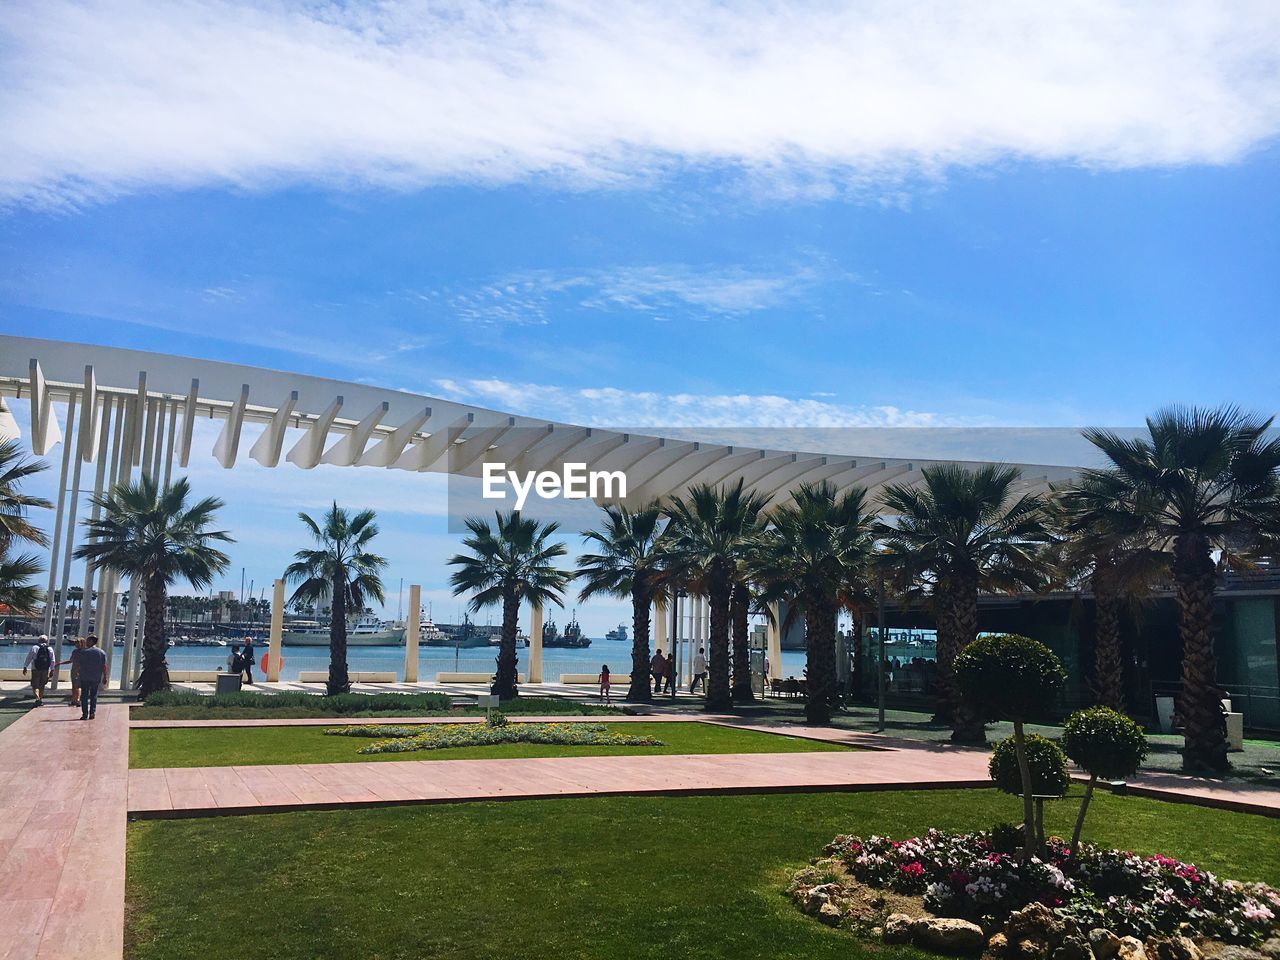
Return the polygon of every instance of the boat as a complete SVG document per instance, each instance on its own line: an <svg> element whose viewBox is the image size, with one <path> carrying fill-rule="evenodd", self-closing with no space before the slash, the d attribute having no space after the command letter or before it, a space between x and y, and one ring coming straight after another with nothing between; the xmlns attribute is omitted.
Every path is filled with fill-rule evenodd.
<svg viewBox="0 0 1280 960"><path fill-rule="evenodd" d="M463 622L459 624L435 624L437 636L421 641L431 646L462 648L487 647L494 633L493 628L486 626L482 627L475 624L464 614Z"/></svg>
<svg viewBox="0 0 1280 960"><path fill-rule="evenodd" d="M615 629L607 632L604 639L618 641L627 641L629 638L627 629L625 624L619 624Z"/></svg>
<svg viewBox="0 0 1280 960"><path fill-rule="evenodd" d="M403 644L405 631L403 627L394 626L371 614L364 614L348 621L347 636L347 646L374 646ZM295 620L286 624L282 637L282 644L289 646L330 646L330 626L317 620Z"/></svg>
<svg viewBox="0 0 1280 960"><path fill-rule="evenodd" d="M590 646L591 640L583 636L575 614L566 626L563 635L559 632L555 621L549 621L543 625L542 644L544 648L584 648Z"/></svg>

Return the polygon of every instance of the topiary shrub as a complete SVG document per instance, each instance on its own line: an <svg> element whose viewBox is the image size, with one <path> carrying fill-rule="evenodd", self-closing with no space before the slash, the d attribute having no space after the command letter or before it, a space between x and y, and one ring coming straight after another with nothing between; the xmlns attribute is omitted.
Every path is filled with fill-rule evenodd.
<svg viewBox="0 0 1280 960"><path fill-rule="evenodd" d="M1006 634L981 637L966 646L954 662L956 680L966 701L986 719L1029 720L1042 713L1058 694L1066 678L1066 672L1059 658L1044 644L1021 635Z"/></svg>
<svg viewBox="0 0 1280 960"><path fill-rule="evenodd" d="M1025 737L1024 750L1031 777L1032 795L1064 796L1070 781L1066 755L1056 743L1039 735L1032 734ZM1021 795L1023 787L1015 740L1011 737L996 743L989 764L990 777L999 790L1010 794Z"/></svg>
<svg viewBox="0 0 1280 960"><path fill-rule="evenodd" d="M1096 706L1073 713L1064 723L1062 745L1067 756L1090 775L1073 832L1071 844L1071 855L1077 852L1083 825L1094 787L1099 777L1109 780L1123 779L1131 775L1140 767L1148 752L1148 741L1142 728L1128 716L1105 706Z"/></svg>
<svg viewBox="0 0 1280 960"><path fill-rule="evenodd" d="M1036 838L1033 813L1033 793L1048 791L1035 791L1024 747L1024 722L1042 712L1057 696L1067 675L1059 658L1044 644L1020 635L1002 634L982 637L969 644L954 662L954 674L966 704L985 719L1007 719L1013 721L1014 735L1010 752L1015 757L1023 801L1024 833L1024 857L1029 858L1034 850Z"/></svg>

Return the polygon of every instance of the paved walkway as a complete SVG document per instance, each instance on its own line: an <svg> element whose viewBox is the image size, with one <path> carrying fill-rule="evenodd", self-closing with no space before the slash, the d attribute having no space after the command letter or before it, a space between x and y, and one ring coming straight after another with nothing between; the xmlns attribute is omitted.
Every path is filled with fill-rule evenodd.
<svg viewBox="0 0 1280 960"><path fill-rule="evenodd" d="M119 960L123 950L128 719L126 707L101 705L96 721L80 723L78 708L52 705L32 710L0 734L0 958Z"/></svg>
<svg viewBox="0 0 1280 960"><path fill-rule="evenodd" d="M914 753L852 752L616 757L584 757L494 760L410 760L385 762L144 769L129 772L129 809L131 817L180 817L419 803L612 795L876 790L989 785L984 758L974 754L958 757L931 750Z"/></svg>

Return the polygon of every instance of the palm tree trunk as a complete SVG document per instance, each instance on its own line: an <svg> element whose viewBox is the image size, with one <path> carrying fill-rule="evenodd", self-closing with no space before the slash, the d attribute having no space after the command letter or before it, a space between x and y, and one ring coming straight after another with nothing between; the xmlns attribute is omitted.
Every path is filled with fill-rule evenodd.
<svg viewBox="0 0 1280 960"><path fill-rule="evenodd" d="M161 576L152 576L146 581L144 594L146 604L143 639L143 667L139 680L140 694L145 697L156 691L167 689L170 684L166 661L167 647L164 626L164 613L166 597L166 584ZM128 652L126 643L126 657Z"/></svg>
<svg viewBox="0 0 1280 960"><path fill-rule="evenodd" d="M1179 626L1183 647L1182 689L1180 712L1184 725L1183 769L1191 772L1221 772L1229 769L1224 722L1220 704L1222 693L1218 686L1212 622L1216 573L1207 542L1203 538L1184 536L1175 540L1173 568L1179 614Z"/></svg>
<svg viewBox="0 0 1280 960"><path fill-rule="evenodd" d="M936 723L951 724L954 718L954 709L956 693L953 677L953 664L959 650L961 630L954 601L952 584L940 579L934 591L937 625L936 652L936 671L934 676L933 693L935 701L935 712L932 719Z"/></svg>
<svg viewBox="0 0 1280 960"><path fill-rule="evenodd" d="M978 617L977 594L977 583L970 578L964 578L952 593L953 625L956 644L952 649L951 659L946 668L947 694L951 702L952 722L952 741L957 743L976 744L985 743L985 727L981 717L964 701L955 682L953 669L954 659L976 638ZM939 678L943 675L940 661Z"/></svg>
<svg viewBox="0 0 1280 960"><path fill-rule="evenodd" d="M806 721L811 724L824 725L829 724L834 690L835 630L834 604L827 598L816 594L809 594L804 598L807 680Z"/></svg>
<svg viewBox="0 0 1280 960"><path fill-rule="evenodd" d="M626 700L630 702L648 703L652 702L652 689L650 679L650 607L652 598L642 584L634 583L632 588L633 626L632 664L629 687ZM633 579L640 580L639 573Z"/></svg>
<svg viewBox="0 0 1280 960"><path fill-rule="evenodd" d="M330 660L328 681L326 687L326 695L336 695L350 692L350 684L347 657L346 569L339 569L332 578L331 591Z"/></svg>
<svg viewBox="0 0 1280 960"><path fill-rule="evenodd" d="M1031 773L1026 753L1024 729L1022 720L1014 720L1015 751L1020 773L1023 797L1024 839L1021 859L1025 861L1030 859L1037 848L1037 829L1033 807L1033 797Z"/></svg>
<svg viewBox="0 0 1280 960"><path fill-rule="evenodd" d="M1105 570L1096 567L1092 580L1095 605L1095 660L1094 693L1098 704L1123 712L1125 708L1119 627L1119 611L1120 601Z"/></svg>
<svg viewBox="0 0 1280 960"><path fill-rule="evenodd" d="M501 631L496 680L491 689L491 693L497 695L503 700L515 698L518 694L517 685L518 678L516 641L518 629L519 605L519 596L513 591L507 591L503 598L503 618Z"/></svg>
<svg viewBox="0 0 1280 960"><path fill-rule="evenodd" d="M713 570L708 579L708 595L710 610L710 631L707 691L705 706L708 711L722 711L730 709L732 705L729 669L729 614L731 590L728 573L723 570Z"/></svg>
<svg viewBox="0 0 1280 960"><path fill-rule="evenodd" d="M750 591L745 583L735 582L732 588L730 603L730 615L732 627L733 661L732 696L734 703L748 703L754 701L750 663L748 614L749 614Z"/></svg>

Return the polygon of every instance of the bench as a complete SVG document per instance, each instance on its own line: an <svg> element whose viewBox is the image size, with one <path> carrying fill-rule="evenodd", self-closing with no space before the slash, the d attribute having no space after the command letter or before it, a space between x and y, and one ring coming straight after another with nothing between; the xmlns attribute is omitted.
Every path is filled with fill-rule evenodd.
<svg viewBox="0 0 1280 960"><path fill-rule="evenodd" d="M348 679L354 683L394 683L399 682L398 675L393 671L348 671ZM304 683L323 683L328 681L328 671L299 671L298 681Z"/></svg>
<svg viewBox="0 0 1280 960"><path fill-rule="evenodd" d="M441 683L491 683L493 679L493 673L475 672L437 672L434 682ZM527 683L525 674L521 673L517 678L517 683L522 684Z"/></svg>
<svg viewBox="0 0 1280 960"><path fill-rule="evenodd" d="M20 668L0 668L0 680L19 681L30 682L30 672L25 676ZM59 682L70 682L70 676L69 670L61 669L58 674Z"/></svg>
<svg viewBox="0 0 1280 960"><path fill-rule="evenodd" d="M599 682L599 674L561 674L559 680L560 684L573 685L588 685L597 686ZM630 675L613 673L610 676L611 686L630 685Z"/></svg>
<svg viewBox="0 0 1280 960"><path fill-rule="evenodd" d="M174 682L193 682L216 683L220 671L212 670L169 670L169 679Z"/></svg>

